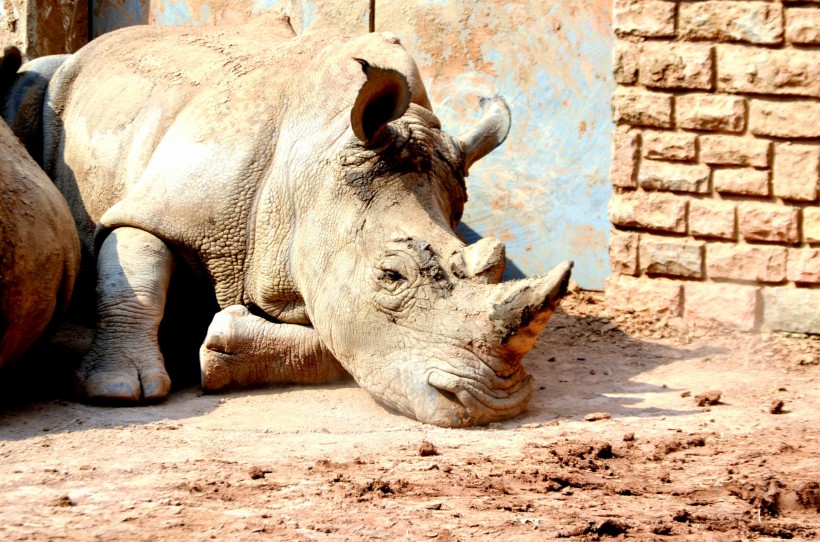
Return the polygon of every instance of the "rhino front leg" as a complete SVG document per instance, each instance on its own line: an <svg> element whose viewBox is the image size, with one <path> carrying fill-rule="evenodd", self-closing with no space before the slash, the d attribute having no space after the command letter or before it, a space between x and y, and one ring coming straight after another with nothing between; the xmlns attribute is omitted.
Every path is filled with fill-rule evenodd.
<svg viewBox="0 0 820 542"><path fill-rule="evenodd" d="M164 312L167 291L173 267L173 257L167 246L158 238L142 230L125 227L112 231L102 244L97 263L97 325L91 349L82 361L76 374L81 393L91 401L133 403L142 400L158 400L167 397L170 387L170 382L158 344L157 331Z"/></svg>
<svg viewBox="0 0 820 542"><path fill-rule="evenodd" d="M232 388L278 384L317 384L338 380L349 375L320 340L318 334L312 327L299 325L271 322L250 313L246 306L230 306L215 315L200 351L200 362L203 388L206 392Z"/></svg>

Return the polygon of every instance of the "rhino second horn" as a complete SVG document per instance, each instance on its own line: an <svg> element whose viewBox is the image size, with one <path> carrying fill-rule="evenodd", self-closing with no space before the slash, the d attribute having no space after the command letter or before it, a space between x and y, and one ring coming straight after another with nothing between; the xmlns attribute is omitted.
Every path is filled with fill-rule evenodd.
<svg viewBox="0 0 820 542"><path fill-rule="evenodd" d="M505 245L500 241L494 238L486 237L464 248L463 253L466 275L478 282L488 284L496 284L500 282L506 263L506 254Z"/></svg>
<svg viewBox="0 0 820 542"><path fill-rule="evenodd" d="M496 340L500 339L502 349L509 363L516 363L532 348L540 332L546 325L561 298L565 295L573 263L563 262L554 268L545 276L538 276L499 284L495 286L495 292L492 298L489 316L496 334Z"/></svg>
<svg viewBox="0 0 820 542"><path fill-rule="evenodd" d="M511 112L506 102L500 95L493 98L482 98L480 102L483 113L476 125L455 138L463 150L463 169L466 176L471 165L486 155L504 142L509 132L511 124Z"/></svg>

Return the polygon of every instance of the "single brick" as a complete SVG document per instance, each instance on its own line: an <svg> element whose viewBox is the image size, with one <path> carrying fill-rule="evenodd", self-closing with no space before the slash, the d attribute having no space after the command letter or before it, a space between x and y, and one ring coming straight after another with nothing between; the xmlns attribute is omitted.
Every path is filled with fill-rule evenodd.
<svg viewBox="0 0 820 542"><path fill-rule="evenodd" d="M788 143L775 144L773 175L773 183L774 195L782 198L795 200L812 201L816 200L818 196L818 183L820 179L820 146L814 145L799 145Z"/></svg>
<svg viewBox="0 0 820 542"><path fill-rule="evenodd" d="M637 275L639 270L638 265L638 257L639 235L636 233L622 231L613 229L610 239L609 254L611 270L613 274L630 275Z"/></svg>
<svg viewBox="0 0 820 542"><path fill-rule="evenodd" d="M647 160L643 160L640 166L638 176L639 185L644 188L684 192L706 193L709 189L709 182L710 168L702 164L687 164Z"/></svg>
<svg viewBox="0 0 820 542"><path fill-rule="evenodd" d="M750 168L731 168L727 169L715 169L712 173L713 184L716 191L722 193L765 196L769 194L769 171Z"/></svg>
<svg viewBox="0 0 820 542"><path fill-rule="evenodd" d="M820 289L784 287L762 288L763 314L763 325L768 329L787 332L820 334L820 306Z"/></svg>
<svg viewBox="0 0 820 542"><path fill-rule="evenodd" d="M733 165L759 167L769 167L769 157L770 141L745 137L721 135L702 135L699 139L701 161L708 164Z"/></svg>
<svg viewBox="0 0 820 542"><path fill-rule="evenodd" d="M805 242L815 244L820 243L820 207L816 206L811 207L807 207L803 209L803 237Z"/></svg>
<svg viewBox="0 0 820 542"><path fill-rule="evenodd" d="M713 88L713 72L712 49L709 45L680 43L658 42L647 42L642 45L639 61L639 83L648 87L692 89L709 90Z"/></svg>
<svg viewBox="0 0 820 542"><path fill-rule="evenodd" d="M614 32L619 35L631 35L647 37L673 37L675 32L674 26L675 12L675 3L671 2L655 0L614 0Z"/></svg>
<svg viewBox="0 0 820 542"><path fill-rule="evenodd" d="M639 88L618 87L613 95L612 102L613 120L619 124L639 125L662 128L669 128L672 124L672 96L667 94L646 91Z"/></svg>
<svg viewBox="0 0 820 542"><path fill-rule="evenodd" d="M690 278L703 278L702 268L703 258L703 242L686 239L680 239L647 235L641 237L639 253L639 260L641 272L645 274L656 275L669 275Z"/></svg>
<svg viewBox="0 0 820 542"><path fill-rule="evenodd" d="M689 233L694 236L707 237L713 237L723 239L736 239L736 204L730 201L706 200L692 200L689 204Z"/></svg>
<svg viewBox="0 0 820 542"><path fill-rule="evenodd" d="M781 2L747 1L734 1L719 0L679 4L678 36L686 40L736 41L760 44L777 44L783 41L782 8Z"/></svg>
<svg viewBox="0 0 820 542"><path fill-rule="evenodd" d="M682 286L680 282L662 279L635 278L622 275L613 275L606 281L605 300L607 308L614 311L633 312L649 312L653 314L659 314L663 313L675 316L681 315L682 309Z"/></svg>
<svg viewBox="0 0 820 542"><path fill-rule="evenodd" d="M747 331L753 330L757 325L759 298L757 287L722 283L718 284L690 282L685 285L685 306L684 319L697 326L710 327L717 325Z"/></svg>
<svg viewBox="0 0 820 542"><path fill-rule="evenodd" d="M676 105L677 125L682 128L698 130L740 132L745 128L745 101L742 97L705 94L690 94L676 97Z"/></svg>
<svg viewBox="0 0 820 542"><path fill-rule="evenodd" d="M750 202L741 202L738 207L738 226L741 236L747 241L768 241L790 243L796 243L800 241L798 232L799 209L774 203Z"/></svg>
<svg viewBox="0 0 820 542"><path fill-rule="evenodd" d="M616 83L627 85L632 85L637 81L639 49L638 45L634 43L622 40L616 40L613 53L613 74Z"/></svg>
<svg viewBox="0 0 820 542"><path fill-rule="evenodd" d="M613 150L611 168L611 181L614 186L628 188L637 186L636 178L639 156L639 131L627 126L618 126L615 130L613 136Z"/></svg>
<svg viewBox="0 0 820 542"><path fill-rule="evenodd" d="M813 138L820 137L820 109L820 101L805 100L793 101L781 101L761 99L750 100L750 131L756 135L789 138Z"/></svg>
<svg viewBox="0 0 820 542"><path fill-rule="evenodd" d="M794 95L820 97L820 51L796 50L792 49L782 50L730 45L719 45L717 49L717 70L718 74L717 87L720 92Z"/></svg>
<svg viewBox="0 0 820 542"><path fill-rule="evenodd" d="M803 283L820 284L820 249L816 248L791 248L788 253L787 272L787 279L794 282ZM817 310L820 311L820 305Z"/></svg>
<svg viewBox="0 0 820 542"><path fill-rule="evenodd" d="M696 156L696 142L697 136L691 133L679 132L646 130L642 134L642 151L644 157L655 160L666 160L689 161L694 160Z"/></svg>
<svg viewBox="0 0 820 542"><path fill-rule="evenodd" d="M730 243L714 243L706 245L705 255L706 265L706 272L709 278L767 282L781 282L785 280L786 274L787 248L777 246L741 245Z"/></svg>
<svg viewBox="0 0 820 542"><path fill-rule="evenodd" d="M820 9L813 7L786 8L786 28L785 30L786 38L789 42L797 44L820 45Z"/></svg>
<svg viewBox="0 0 820 542"><path fill-rule="evenodd" d="M664 193L635 191L637 192L619 193L614 194L610 201L609 208L609 216L612 223L619 226L643 228L647 229L680 233L685 233L686 227L687 198Z"/></svg>

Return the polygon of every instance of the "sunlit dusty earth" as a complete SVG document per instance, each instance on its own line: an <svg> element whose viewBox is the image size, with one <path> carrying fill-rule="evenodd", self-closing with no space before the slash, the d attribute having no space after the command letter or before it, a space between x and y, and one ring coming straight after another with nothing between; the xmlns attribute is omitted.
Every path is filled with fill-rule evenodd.
<svg viewBox="0 0 820 542"><path fill-rule="evenodd" d="M582 292L567 298L525 363L535 379L536 389L527 413L511 421L469 430L449 430L424 425L384 410L351 381L334 386L282 388L203 396L195 385L176 390L164 404L135 408L103 408L75 403L51 388L36 390L32 384L43 376L6 375L0 426L0 540L599 540L808 540L820 538L820 339L800 336L708 333L688 329L680 320L606 316L600 293ZM695 396L720 391L718 403L699 406Z"/></svg>

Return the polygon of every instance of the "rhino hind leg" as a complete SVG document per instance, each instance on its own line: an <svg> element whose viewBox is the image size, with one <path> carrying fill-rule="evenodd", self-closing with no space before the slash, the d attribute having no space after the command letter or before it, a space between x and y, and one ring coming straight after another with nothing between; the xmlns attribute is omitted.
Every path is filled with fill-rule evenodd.
<svg viewBox="0 0 820 542"><path fill-rule="evenodd" d="M92 402L118 403L132 404L141 400L154 401L167 397L170 387L170 382L159 347L157 333L164 311L167 292L173 265L173 255L161 240L142 230L131 228L118 228L111 233L102 244L97 262L97 313L98 321L92 346L82 361L76 373L79 392Z"/></svg>
<svg viewBox="0 0 820 542"><path fill-rule="evenodd" d="M251 314L246 307L237 305L226 308L215 315L200 351L200 363L203 389L207 392L236 388L282 384L315 384L333 382L349 375L326 348L313 328L308 326L272 322Z"/></svg>

